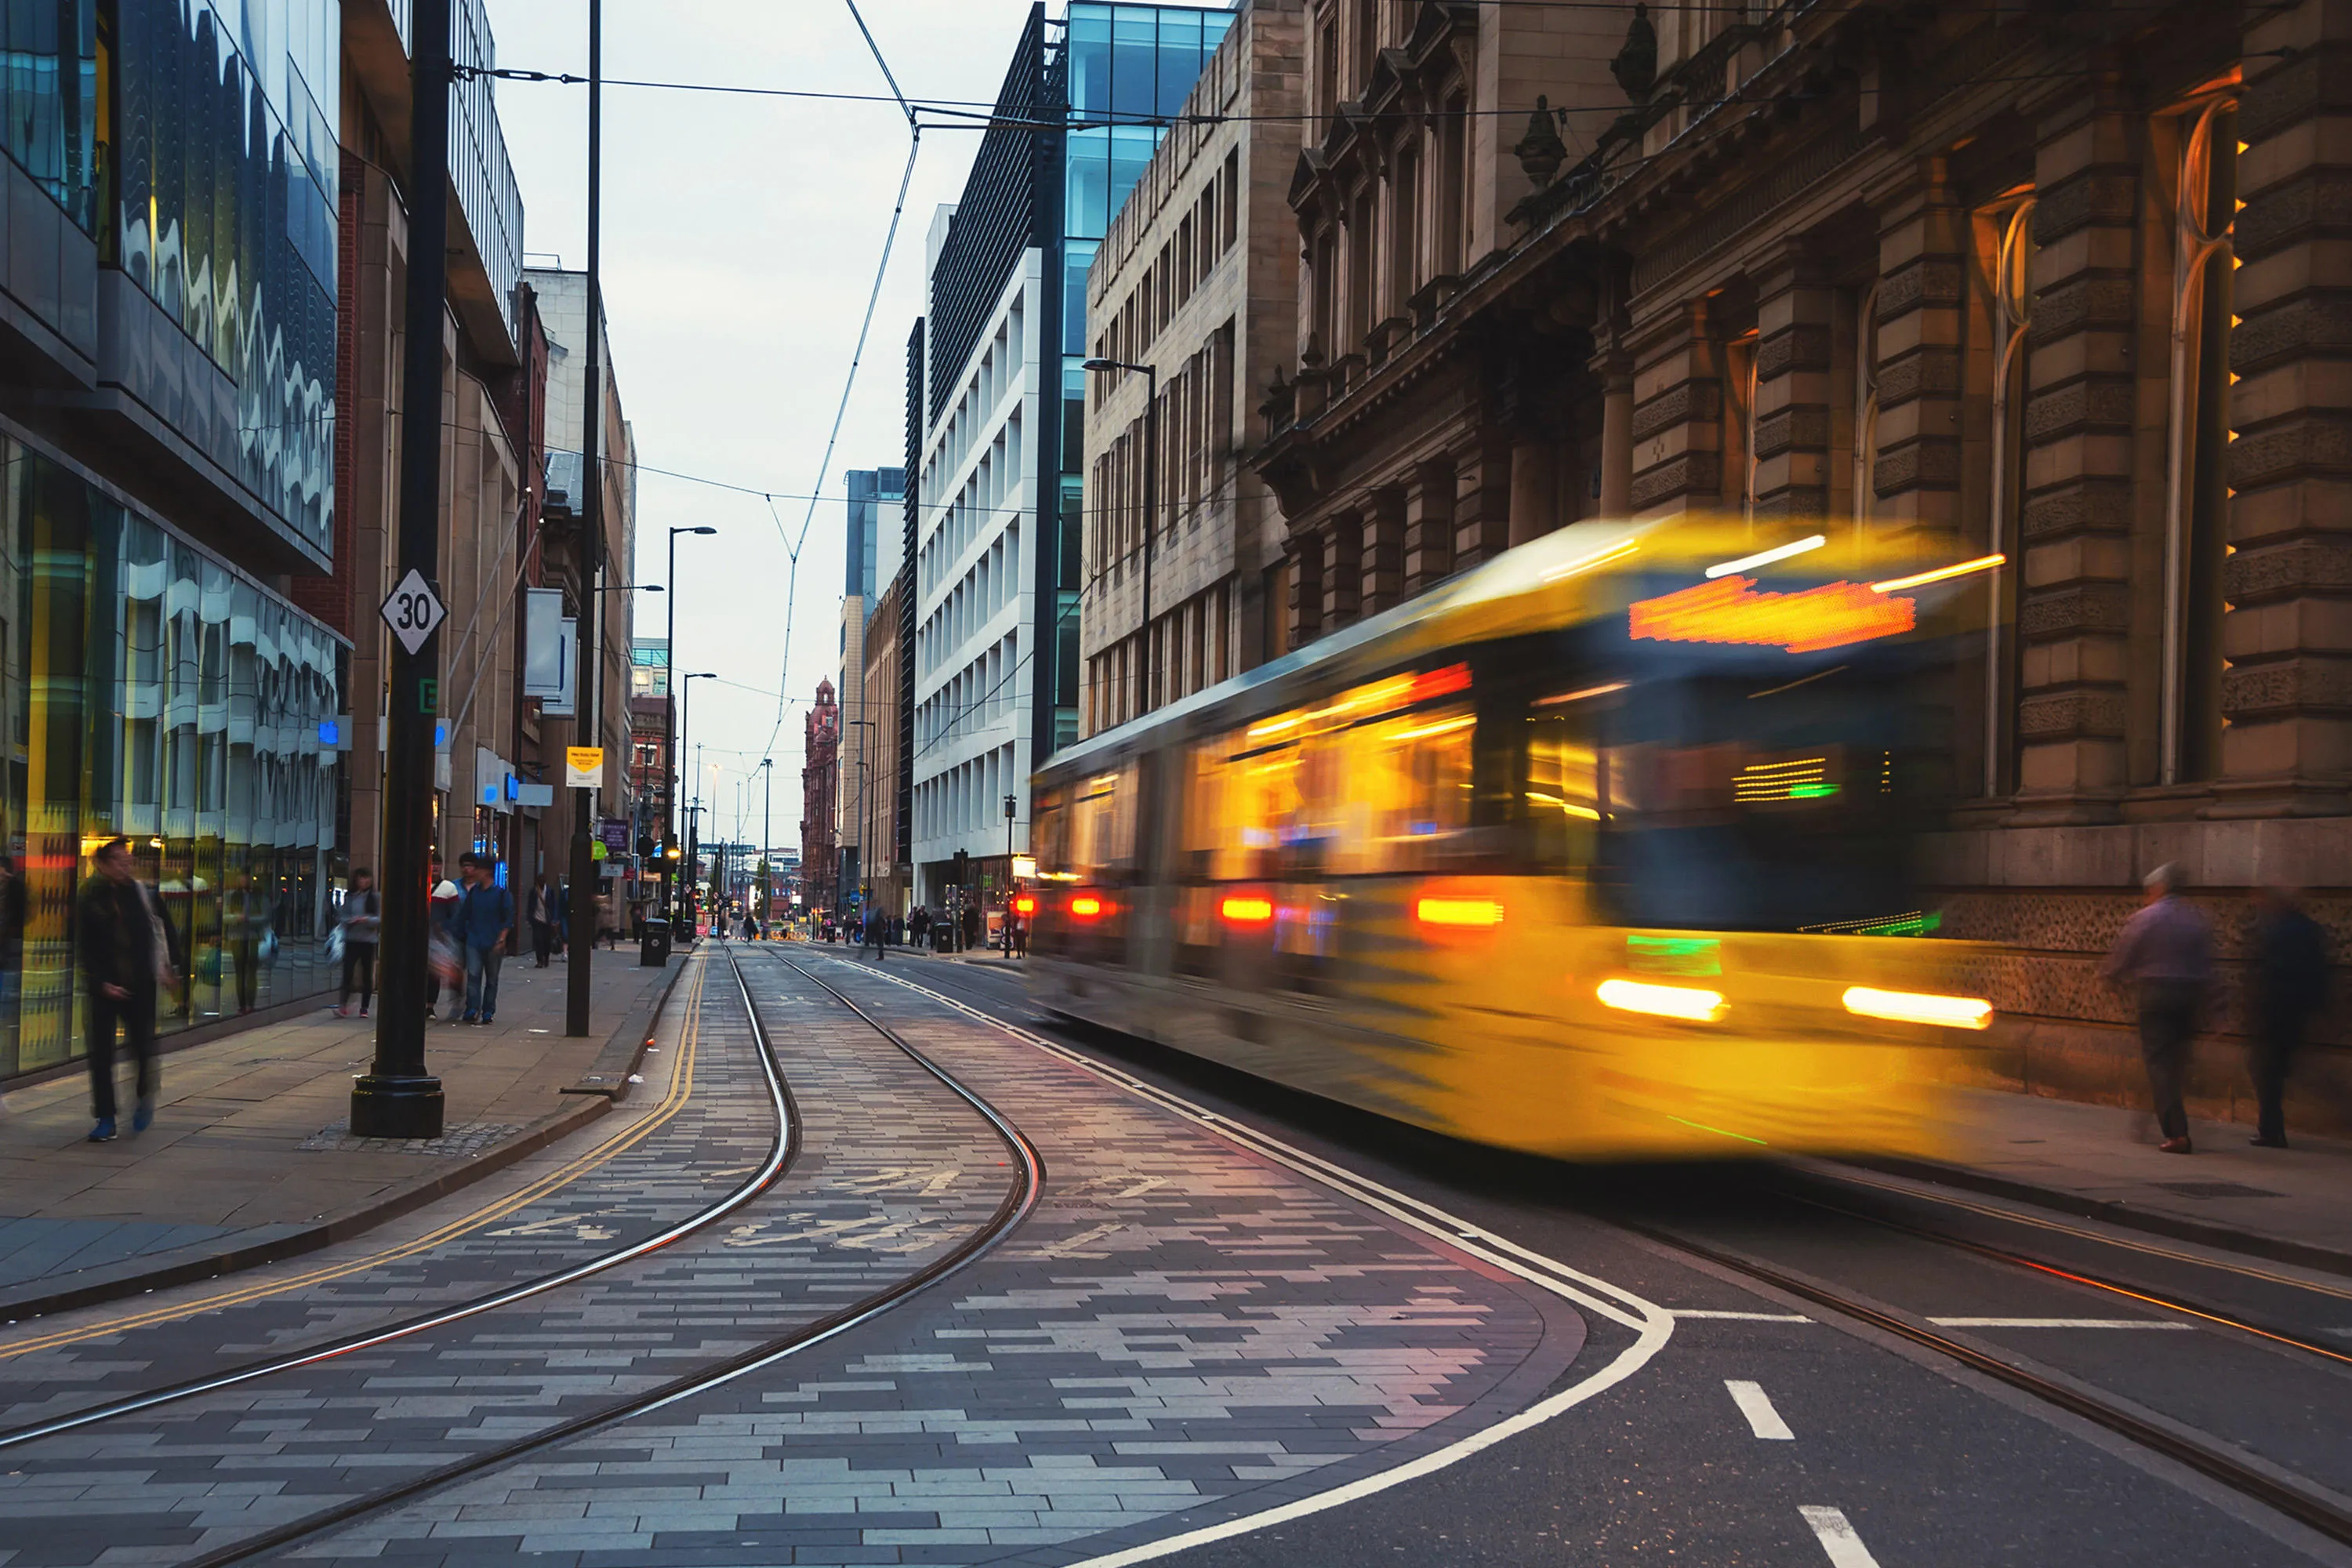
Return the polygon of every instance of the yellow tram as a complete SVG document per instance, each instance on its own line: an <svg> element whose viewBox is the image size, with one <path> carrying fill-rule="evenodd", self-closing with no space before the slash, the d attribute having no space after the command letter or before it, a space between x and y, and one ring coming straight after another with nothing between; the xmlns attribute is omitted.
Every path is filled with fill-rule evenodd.
<svg viewBox="0 0 2352 1568"><path fill-rule="evenodd" d="M1997 560L1922 559L1904 542L1819 534L1768 545L1746 524L1677 521L1577 525L1514 550L1415 600L1062 752L1034 781L1033 989L1042 1005L1327 1097L1476 1142L1572 1157L1698 1157L1772 1152L1932 1152L1937 1091L1992 1016L1959 981L1968 948L1939 938L1913 861L1950 787L1950 689L1957 648L1983 631Z"/></svg>

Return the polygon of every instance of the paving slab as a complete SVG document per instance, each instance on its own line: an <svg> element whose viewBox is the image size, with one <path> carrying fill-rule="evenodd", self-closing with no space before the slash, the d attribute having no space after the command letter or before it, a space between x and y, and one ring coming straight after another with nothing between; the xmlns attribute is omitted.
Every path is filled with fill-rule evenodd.
<svg viewBox="0 0 2352 1568"><path fill-rule="evenodd" d="M353 1138L348 1129L350 1083L373 1059L374 1020L337 1016L331 1004L159 1056L156 1121L146 1132L91 1145L86 1075L58 1076L0 1098L0 1315L18 1317L130 1294L281 1258L341 1238L486 1175L603 1113L623 1093L656 1005L685 961L646 969L633 945L597 952L592 977L592 1035L581 1039L563 1035L568 966L560 959L545 969L509 959L501 976L499 1017L492 1026L430 1025L427 1066L442 1079L450 1121L439 1141Z"/></svg>
<svg viewBox="0 0 2352 1568"><path fill-rule="evenodd" d="M1873 1160L1864 1163L2207 1245L2352 1275L2352 1142L2290 1133L2288 1149L2251 1147L2244 1124L2191 1119L2191 1155L2161 1153L2149 1112L1999 1090L1969 1089L1958 1092L1948 1160Z"/></svg>

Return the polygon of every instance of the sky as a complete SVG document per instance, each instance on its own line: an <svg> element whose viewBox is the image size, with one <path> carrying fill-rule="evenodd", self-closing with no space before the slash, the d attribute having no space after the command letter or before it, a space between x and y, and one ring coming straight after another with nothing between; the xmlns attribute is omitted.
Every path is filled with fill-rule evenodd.
<svg viewBox="0 0 2352 1568"><path fill-rule="evenodd" d="M693 685L688 767L701 748L700 796L713 811L705 830L761 840L761 756L772 755L773 843L797 844L804 702L838 665L845 545L844 472L904 460L904 343L923 306L924 239L937 206L956 200L980 140L975 131L926 132L839 439L813 513L810 506L909 150L908 126L895 103L782 99L607 85L604 97L602 282L620 397L638 449L638 583L666 583L668 527L710 524L717 537L680 539L674 595L634 595L638 635L659 638L671 607L678 620L673 670L717 673ZM887 95L887 88L844 0L605 0L604 59L607 79ZM859 0L878 47L910 99L993 100L1030 0ZM525 207L525 243L531 265L585 265L585 87L501 82L498 105ZM581 74L586 69L586 6L579 0L488 0L499 67ZM790 547L806 527L792 604L786 669ZM780 691L798 700L777 727Z"/></svg>

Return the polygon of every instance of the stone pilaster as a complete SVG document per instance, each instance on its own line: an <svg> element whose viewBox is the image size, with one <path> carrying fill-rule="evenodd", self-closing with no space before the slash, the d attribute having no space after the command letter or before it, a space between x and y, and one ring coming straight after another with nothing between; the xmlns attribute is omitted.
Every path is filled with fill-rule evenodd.
<svg viewBox="0 0 2352 1568"><path fill-rule="evenodd" d="M1360 617L1362 580L1361 550L1363 532L1361 519L1355 514L1341 514L1322 531L1323 629L1328 633L1347 626Z"/></svg>
<svg viewBox="0 0 2352 1568"><path fill-rule="evenodd" d="M1363 525L1361 553L1361 608L1365 615L1376 614L1397 604L1402 593L1405 525L1405 495L1401 486L1374 491L1368 499Z"/></svg>
<svg viewBox="0 0 2352 1568"><path fill-rule="evenodd" d="M1454 525L1455 476L1451 465L1425 462L1415 468L1404 487L1404 591L1413 595L1434 585L1451 573L1453 563Z"/></svg>
<svg viewBox="0 0 2352 1568"><path fill-rule="evenodd" d="M1719 509L1722 495L1723 345L1711 336L1706 300L1679 303L1641 329L1633 345L1634 397L1630 510L1638 516L1656 516Z"/></svg>
<svg viewBox="0 0 2352 1568"><path fill-rule="evenodd" d="M1754 514L1759 521L1818 521L1827 515L1830 493L1832 334L1836 297L1812 248L1801 239L1780 246L1759 271Z"/></svg>
<svg viewBox="0 0 2352 1568"><path fill-rule="evenodd" d="M1323 606L1323 547L1319 537L1311 531L1294 535L1289 542L1288 589L1289 647L1298 648L1320 635L1324 629Z"/></svg>
<svg viewBox="0 0 2352 1568"><path fill-rule="evenodd" d="M1599 516L1617 520L1629 514L1633 460L1634 383L1631 355L1613 351L1603 357L1598 365L1603 390L1601 473Z"/></svg>
<svg viewBox="0 0 2352 1568"><path fill-rule="evenodd" d="M2238 116L2237 196L2246 204L2237 215L2231 348L2230 542L2224 582L2222 710L2225 719L2216 814L2275 815L2345 810L2344 779L2352 770L2352 279L2342 261L2352 230L2352 16L2317 0L2253 16L2245 37L2247 80Z"/></svg>
<svg viewBox="0 0 2352 1568"><path fill-rule="evenodd" d="M2136 361L2139 356L2138 150L2146 144L2144 124L2102 84L2087 82L2083 91L2060 97L2040 124L2036 161L2034 293L2023 416L2025 491L2018 620L2021 699L2017 718L2019 809L2023 821L2107 821L2130 780L2127 750L2135 591L2160 596L2161 578L2138 584L2134 572Z"/></svg>
<svg viewBox="0 0 2352 1568"><path fill-rule="evenodd" d="M1969 223L1941 157L1923 158L1903 186L1877 197L1881 279L1876 301L1879 411L1872 481L1876 498L1874 515L1882 526L1949 531L1958 530L1961 457L1962 314L1969 247Z"/></svg>
<svg viewBox="0 0 2352 1568"><path fill-rule="evenodd" d="M1510 462L1508 447L1488 441L1456 459L1454 516L1454 567L1465 570L1502 552L1508 545Z"/></svg>

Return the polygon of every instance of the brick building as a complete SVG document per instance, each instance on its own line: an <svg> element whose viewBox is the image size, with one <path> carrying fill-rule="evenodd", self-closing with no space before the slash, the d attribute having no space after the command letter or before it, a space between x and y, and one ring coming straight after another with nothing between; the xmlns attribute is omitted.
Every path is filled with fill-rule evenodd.
<svg viewBox="0 0 2352 1568"><path fill-rule="evenodd" d="M1285 195L1298 155L1303 42L1301 0L1258 0L1244 5L1183 105L1186 121L1164 139L1110 226L1087 279L1091 355L1157 369L1159 414L1147 572L1146 464L1155 453L1146 408L1152 378L1126 369L1093 373L1086 411L1080 723L1087 735L1255 666L1279 650L1279 606L1269 627L1267 588L1281 595L1282 521L1265 480L1239 460L1251 384L1270 367L1288 363L1298 253ZM1145 582L1151 584L1147 633Z"/></svg>
<svg viewBox="0 0 2352 1568"><path fill-rule="evenodd" d="M835 908L843 890L838 887L837 844L838 767L841 739L841 714L832 681L821 679L814 702L804 719L804 757L802 775L803 807L801 826L801 858L803 873L803 887L806 907L814 911Z"/></svg>
<svg viewBox="0 0 2352 1568"><path fill-rule="evenodd" d="M2342 952L2352 951L2352 662L2347 282L2332 258L2351 218L2334 148L2346 129L2352 24L2325 5L1919 8L1859 0L1843 4L1527 8L1424 3L1311 7L1307 141L1290 195L1303 244L1295 376L1270 382L1256 463L1284 503L1291 638L1322 636L1500 550L1589 516L1729 510L1769 538L1831 526L1927 531L1963 555L2001 552L1998 615L1963 666L1950 748L1964 799L1939 847L1948 931L1992 942L1984 980L2004 1014L1997 1075L2041 1091L2122 1100L2140 1080L2126 1005L2094 968L2153 864L2178 861L2215 918L2234 975L2250 886L2270 879L2305 885ZM2215 1112L2245 1104L2233 984L2200 1051L2192 1097ZM2352 1089L2339 1006L2302 1076L2310 1112L2340 1119Z"/></svg>

